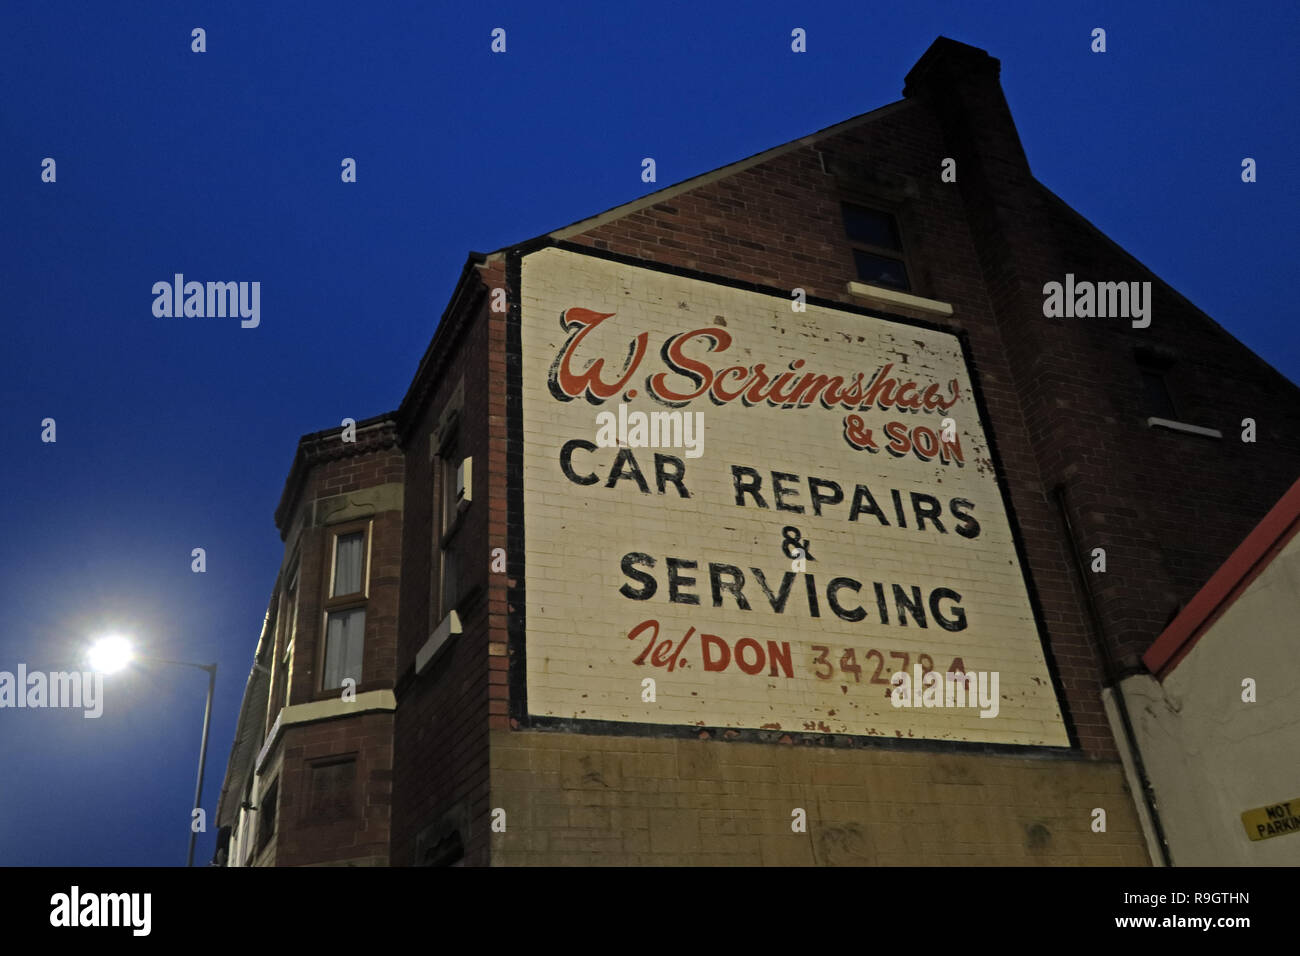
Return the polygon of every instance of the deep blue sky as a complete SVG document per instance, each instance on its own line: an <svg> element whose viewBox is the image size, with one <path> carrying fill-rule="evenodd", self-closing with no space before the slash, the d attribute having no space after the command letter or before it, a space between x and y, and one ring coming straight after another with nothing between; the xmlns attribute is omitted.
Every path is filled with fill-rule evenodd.
<svg viewBox="0 0 1300 956"><path fill-rule="evenodd" d="M1294 381L1300 377L1300 334L1295 319L1299 19L1291 5L1083 3L492 3L278 3L80 4L7 1L0 17L0 271L3 298L0 394L4 521L0 670L67 668L86 637L109 628L132 632L153 654L220 663L205 805L213 812L253 651L282 552L272 517L299 435L397 407L469 250L492 251L652 191L640 181L640 159L653 155L663 187L900 99L904 74L940 33L983 48L1002 60L1004 87L1036 177ZM108 680L105 717L88 721L77 712L0 710L0 864L171 865L183 862L205 691L203 673L170 667ZM261 281L261 327L244 331L235 319L153 318L151 285L178 272L192 279ZM1240 183L1242 157L1258 160L1259 183ZM358 183L340 183L341 158L357 158ZM207 29L208 53L190 53L192 27ZM490 30L507 29L507 54L489 52ZM809 52L790 53L789 32L806 28ZM1105 27L1109 52L1091 54L1089 32ZM56 418L58 444L41 444L40 421ZM190 572L191 548L207 549L207 573ZM57 159L57 184L40 182L40 162ZM213 833L200 837L198 859L211 859Z"/></svg>

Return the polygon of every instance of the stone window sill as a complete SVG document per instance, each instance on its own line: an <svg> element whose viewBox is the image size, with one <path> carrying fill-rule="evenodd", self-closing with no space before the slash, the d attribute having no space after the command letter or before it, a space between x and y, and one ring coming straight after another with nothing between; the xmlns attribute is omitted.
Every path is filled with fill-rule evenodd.
<svg viewBox="0 0 1300 956"><path fill-rule="evenodd" d="M949 316L953 314L953 307L948 303L877 286L851 281L848 285L848 291L853 295L865 300L870 304L885 308L901 306L938 315Z"/></svg>
<svg viewBox="0 0 1300 956"><path fill-rule="evenodd" d="M1176 421L1155 417L1147 417L1146 422L1147 426L1154 428L1158 427L1180 432L1218 439L1222 438L1222 432L1216 429L1207 428Z"/></svg>
<svg viewBox="0 0 1300 956"><path fill-rule="evenodd" d="M448 642L453 635L458 635L462 632L461 623L457 614L453 609L443 620L430 636L426 643L417 653L415 661L415 674L421 673L433 659L441 648Z"/></svg>

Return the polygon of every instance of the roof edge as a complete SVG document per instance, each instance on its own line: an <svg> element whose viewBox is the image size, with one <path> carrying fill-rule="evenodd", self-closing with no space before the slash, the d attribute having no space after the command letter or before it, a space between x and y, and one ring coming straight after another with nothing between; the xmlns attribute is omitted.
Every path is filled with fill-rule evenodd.
<svg viewBox="0 0 1300 956"><path fill-rule="evenodd" d="M477 304L478 296L485 288L480 281L476 289L472 284L479 280L482 268L499 258L498 254L470 251L455 285L397 410L393 413L399 440L404 442L415 417L432 385L435 374L446 361L451 350L448 346L449 327L456 324L450 320L462 317L464 312Z"/></svg>
<svg viewBox="0 0 1300 956"><path fill-rule="evenodd" d="M498 249L495 253L503 253L527 242L549 237L558 240L563 240L712 182L738 173L784 154L809 145L914 105L915 99L900 99L815 132L778 145L748 157L702 173L543 234L526 241Z"/></svg>
<svg viewBox="0 0 1300 956"><path fill-rule="evenodd" d="M1035 177L1031 178L1046 197L1076 218L1081 226L1093 233L1109 247L1160 284L1177 299L1211 325L1220 333L1238 346L1259 365L1292 389L1300 390L1300 384L1295 383L1219 322L1189 299L1167 280L1140 260L1131 252L1112 238L1085 215Z"/></svg>
<svg viewBox="0 0 1300 956"><path fill-rule="evenodd" d="M322 462L368 453L398 444L396 425L397 412L389 412L357 422L353 426L359 438L352 442L337 442L326 448L325 442L340 435L343 429L342 425L302 436L297 444L295 454L273 517L283 540L306 478L312 467Z"/></svg>
<svg viewBox="0 0 1300 956"><path fill-rule="evenodd" d="M259 660L268 636L276 624L276 598L280 585L280 578L277 574L277 580L269 599L252 665L247 679L242 697L234 735L219 793L216 815L218 826L233 823L234 817L230 801L240 799L247 774L242 772L256 725L257 716L254 710L263 685L269 685L269 679L259 675ZM232 796L232 783L236 782L237 777L238 784Z"/></svg>
<svg viewBox="0 0 1300 956"><path fill-rule="evenodd" d="M1151 645L1141 659L1158 680L1163 681L1192 649L1203 635L1235 602L1300 530L1300 481L1298 479Z"/></svg>

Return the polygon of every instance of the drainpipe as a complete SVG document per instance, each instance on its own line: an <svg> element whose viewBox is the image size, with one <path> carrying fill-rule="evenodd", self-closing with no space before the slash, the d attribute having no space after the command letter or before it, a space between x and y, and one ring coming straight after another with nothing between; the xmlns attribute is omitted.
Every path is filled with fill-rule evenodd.
<svg viewBox="0 0 1300 956"><path fill-rule="evenodd" d="M1159 851L1160 865L1171 867L1173 863L1155 802L1154 795L1145 767L1122 689L1122 675L1106 637L1101 615L1088 576L1085 572L1086 562L1080 549L1079 539L1071 522L1066 487L1062 484L1055 486L1053 494L1060 516L1065 526L1075 569L1079 578L1094 636L1094 645L1102 661L1104 678L1103 703L1113 729L1118 722L1123 735L1119 742L1122 762L1131 787L1135 784L1143 799L1137 809L1147 832L1148 848L1154 843Z"/></svg>

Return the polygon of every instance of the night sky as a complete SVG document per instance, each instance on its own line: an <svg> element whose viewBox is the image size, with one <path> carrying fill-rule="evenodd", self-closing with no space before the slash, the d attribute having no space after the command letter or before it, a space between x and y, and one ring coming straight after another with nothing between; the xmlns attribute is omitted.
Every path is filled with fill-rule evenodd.
<svg viewBox="0 0 1300 956"><path fill-rule="evenodd" d="M4 521L0 671L77 669L87 639L112 630L131 635L145 654L220 665L204 800L213 826L198 839L197 862L212 859L216 805L245 682L283 550L272 518L300 435L389 411L399 404L470 250L491 252L900 99L904 75L939 34L983 48L1002 61L1002 83L1036 178L1293 381L1300 377L1300 335L1295 318L1300 19L1291 5L958 3L495 3L281 3L80 4L8 1L0 18L0 229L3 318L0 388ZM207 682L202 671L153 664L108 677L100 720L73 710L0 710L0 865L183 865ZM151 286L179 272L196 281L260 281L261 326L244 330L237 318L155 318ZM807 30L808 53L790 52L792 28ZM207 29L207 53L190 52L192 28ZM1092 28L1107 29L1107 53L1090 52ZM357 183L340 182L342 158L357 159ZM641 159L656 158L658 183L641 182ZM1258 183L1241 182L1242 158L1258 161ZM489 51L493 28L507 30L507 53ZM57 443L41 442L42 419L56 419ZM57 182L41 182L43 158L57 160ZM190 571L194 547L206 549L207 572Z"/></svg>

